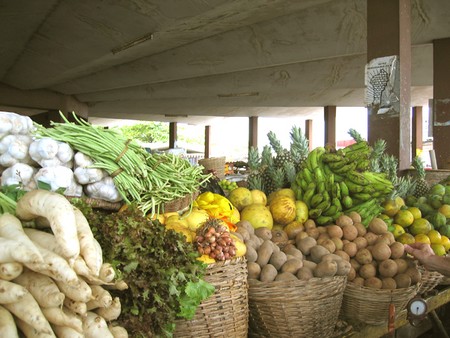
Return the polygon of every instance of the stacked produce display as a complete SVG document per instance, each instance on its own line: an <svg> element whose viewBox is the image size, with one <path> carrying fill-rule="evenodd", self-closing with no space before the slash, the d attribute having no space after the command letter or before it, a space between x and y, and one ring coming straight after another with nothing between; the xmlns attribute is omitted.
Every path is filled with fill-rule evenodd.
<svg viewBox="0 0 450 338"><path fill-rule="evenodd" d="M0 135L0 237L3 253L0 257L0 283L10 292L0 297L0 308L7 336L33 336L33 331L44 336L73 337L138 337L184 335L175 327L195 327L200 311L216 312L210 300L220 299L223 285L239 285L241 314L238 326L247 333L248 311L255 333L264 326L255 304L258 288L267 287L274 292L287 285L293 290L301 285L324 289L332 285L334 307L340 307L346 283L359 291L376 290L387 293L402 290L416 290L423 281L422 268L404 252L404 244L419 242L429 243L437 255L445 255L450 249L450 178L428 187L425 180L423 164L416 158L413 163L418 175L414 178L398 176L397 159L384 154L385 143L381 140L370 146L354 129L349 132L356 142L341 149L328 146L310 149L299 128L292 128L290 149L284 149L274 133L268 133L270 144L259 154L255 147L249 150L247 187L205 173L203 167L192 165L181 157L169 154L151 154L116 131L92 126L74 116L75 122L52 123L52 128L44 128L19 115L2 113ZM248 287L224 272L230 262L244 266L251 296L247 299ZM103 200L119 206L113 210L95 209L90 200ZM325 336L330 335L337 324L337 311L326 324ZM211 284L203 278L216 267L220 267L215 274ZM288 327L286 335L296 331L301 323ZM317 333L317 325L327 320L320 318L310 329ZM43 297L35 285L41 285L49 296ZM180 200L185 202L169 210L170 203ZM240 331L221 333L227 335L246 336ZM25 312L22 306L26 303L34 304ZM296 293L296 297L309 297Z"/></svg>

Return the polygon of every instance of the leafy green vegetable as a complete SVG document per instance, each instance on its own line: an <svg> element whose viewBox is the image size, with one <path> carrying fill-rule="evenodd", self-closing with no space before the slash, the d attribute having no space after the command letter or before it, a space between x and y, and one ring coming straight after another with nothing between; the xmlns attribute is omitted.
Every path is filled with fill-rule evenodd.
<svg viewBox="0 0 450 338"><path fill-rule="evenodd" d="M123 279L129 286L127 290L110 292L121 299L122 313L118 320L120 325L124 326L132 337L165 336L170 337L175 327L174 323L177 318L191 318L200 302L211 295L214 291L214 287L202 279L206 270L206 265L196 259L200 255L191 243L187 243L184 236L172 230L168 230L157 221L152 221L142 215L141 211L136 208L130 207L125 211L116 213L107 213L77 205L87 218L93 230L95 237L101 244L104 256L104 260L110 262L116 270L118 277ZM83 203L80 199L77 203Z"/></svg>

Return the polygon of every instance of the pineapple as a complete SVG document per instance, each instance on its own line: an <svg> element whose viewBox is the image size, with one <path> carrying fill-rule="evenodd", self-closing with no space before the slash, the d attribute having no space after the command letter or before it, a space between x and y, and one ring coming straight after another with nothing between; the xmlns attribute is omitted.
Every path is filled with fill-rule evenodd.
<svg viewBox="0 0 450 338"><path fill-rule="evenodd" d="M301 128L298 128L294 126L291 131L290 135L292 141L290 151L292 157L294 161L296 171L298 172L301 170L309 152L309 141L302 132Z"/></svg>
<svg viewBox="0 0 450 338"><path fill-rule="evenodd" d="M414 196L417 197L425 196L428 192L429 190L429 186L425 179L425 169L422 160L417 155L413 160L412 165L416 170L417 175L416 182L416 187L414 192Z"/></svg>
<svg viewBox="0 0 450 338"><path fill-rule="evenodd" d="M283 148L275 133L271 131L267 134L270 144L276 154L276 156L274 159L274 164L276 168L283 168L285 163L289 162L293 163L294 161L291 154L287 149Z"/></svg>
<svg viewBox="0 0 450 338"><path fill-rule="evenodd" d="M382 139L378 139L374 144L372 154L371 152L370 159L370 170L374 172L379 172L381 171L380 160L386 149L386 141Z"/></svg>

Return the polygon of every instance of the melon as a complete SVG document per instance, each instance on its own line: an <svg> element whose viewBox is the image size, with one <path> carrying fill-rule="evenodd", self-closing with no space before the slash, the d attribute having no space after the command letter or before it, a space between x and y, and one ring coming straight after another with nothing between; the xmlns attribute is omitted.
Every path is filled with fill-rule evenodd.
<svg viewBox="0 0 450 338"><path fill-rule="evenodd" d="M256 229L262 227L266 227L271 230L273 227L273 218L270 210L261 204L252 204L245 207L240 213L241 221L246 221L250 222L252 226Z"/></svg>
<svg viewBox="0 0 450 338"><path fill-rule="evenodd" d="M295 201L289 197L285 196L279 196L273 200L270 204L270 211L272 215L274 222L284 225L286 225L295 220L296 216L297 216L296 212L296 208Z"/></svg>

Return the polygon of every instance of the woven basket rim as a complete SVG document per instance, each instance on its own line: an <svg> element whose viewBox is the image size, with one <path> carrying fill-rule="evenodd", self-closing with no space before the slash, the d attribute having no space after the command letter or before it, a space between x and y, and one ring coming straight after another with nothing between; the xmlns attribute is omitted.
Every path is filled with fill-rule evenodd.
<svg viewBox="0 0 450 338"><path fill-rule="evenodd" d="M124 202L111 202L100 199L92 198L85 196L66 196L66 197L69 201L75 199L79 199L83 201L89 205L93 208L100 209L115 211L118 211L123 206Z"/></svg>
<svg viewBox="0 0 450 338"><path fill-rule="evenodd" d="M182 210L188 206L197 198L200 193L199 191L194 191L196 192L186 194L186 195L180 198L167 202L163 204L161 209L165 212L169 212Z"/></svg>

